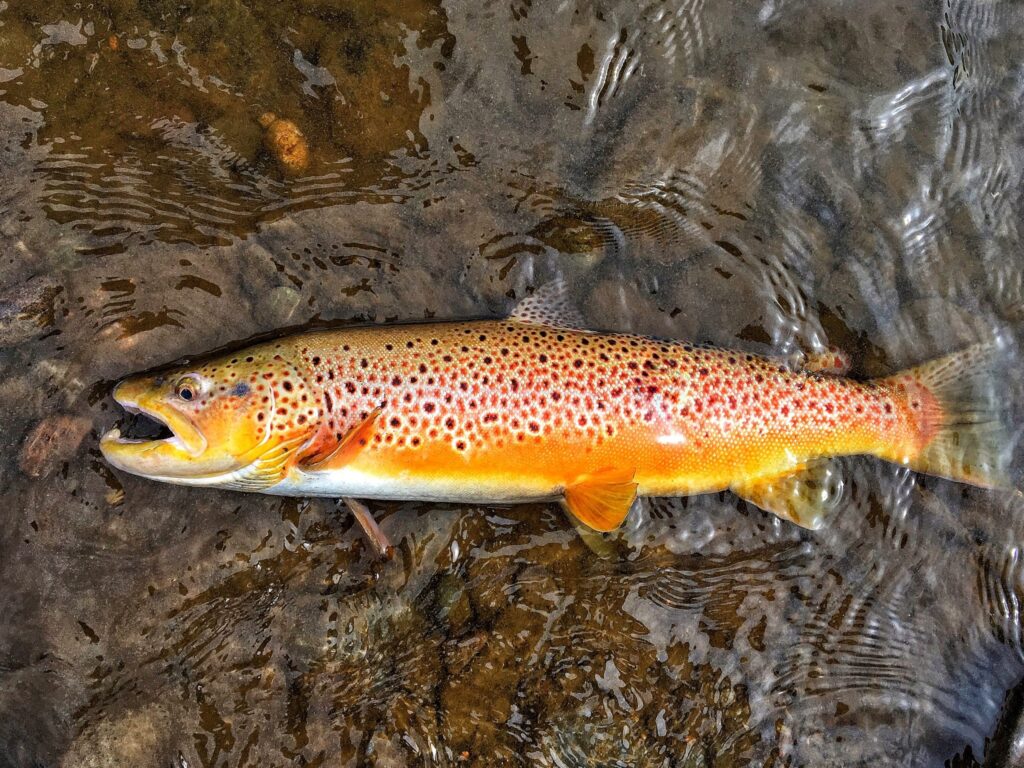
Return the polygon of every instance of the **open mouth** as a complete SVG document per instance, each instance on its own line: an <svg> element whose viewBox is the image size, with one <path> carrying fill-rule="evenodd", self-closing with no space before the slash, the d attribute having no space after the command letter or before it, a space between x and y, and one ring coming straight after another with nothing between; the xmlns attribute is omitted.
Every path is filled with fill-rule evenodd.
<svg viewBox="0 0 1024 768"><path fill-rule="evenodd" d="M119 442L126 443L138 443L165 440L174 437L174 433L166 423L154 416L140 411L126 409L126 415L117 429Z"/></svg>
<svg viewBox="0 0 1024 768"><path fill-rule="evenodd" d="M171 428L160 416L127 403L120 403L126 414L120 424L108 432L105 436L105 440L123 444L139 444L157 442L180 442Z"/></svg>
<svg viewBox="0 0 1024 768"><path fill-rule="evenodd" d="M165 461L185 454L193 458L201 455L207 446L204 436L188 418L150 392L153 384L148 378L122 380L114 389L113 398L125 413L121 422L101 437L100 448L109 461L116 456L120 466L126 466L130 462L134 465L141 461Z"/></svg>
<svg viewBox="0 0 1024 768"><path fill-rule="evenodd" d="M115 399L125 412L125 416L119 425L110 430L103 438L102 443L126 447L135 447L140 450L154 449L162 445L167 445L195 455L205 449L205 439L185 420L172 413L168 414L140 405L134 398L130 399L115 392Z"/></svg>

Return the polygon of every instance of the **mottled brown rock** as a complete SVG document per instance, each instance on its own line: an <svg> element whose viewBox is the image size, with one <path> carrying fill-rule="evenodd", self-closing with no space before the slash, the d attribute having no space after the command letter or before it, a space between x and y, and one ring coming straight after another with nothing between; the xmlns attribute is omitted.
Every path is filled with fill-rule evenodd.
<svg viewBox="0 0 1024 768"><path fill-rule="evenodd" d="M60 463L72 457L78 449L91 427L91 421L83 417L67 415L56 415L47 418L37 424L29 434L22 445L18 463L22 472L31 477L38 478L50 474L57 469Z"/></svg>
<svg viewBox="0 0 1024 768"><path fill-rule="evenodd" d="M43 335L54 324L54 302L63 289L56 280L46 276L36 276L0 294L0 348L16 345Z"/></svg>
<svg viewBox="0 0 1024 768"><path fill-rule="evenodd" d="M168 703L149 704L138 709L118 713L107 719L100 719L86 727L76 738L59 762L60 768L101 768L114 765L143 765L160 763L162 758L176 753L181 754L179 745L174 742L175 721L180 715L173 701ZM188 764L187 759L176 761L178 765Z"/></svg>

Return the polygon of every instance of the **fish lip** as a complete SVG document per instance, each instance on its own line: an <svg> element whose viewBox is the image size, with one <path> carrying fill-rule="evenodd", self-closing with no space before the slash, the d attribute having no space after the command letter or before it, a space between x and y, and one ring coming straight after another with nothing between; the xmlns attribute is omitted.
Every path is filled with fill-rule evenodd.
<svg viewBox="0 0 1024 768"><path fill-rule="evenodd" d="M119 394L116 388L112 397L127 414L141 414L161 424L171 432L171 437L156 439L134 438L122 437L119 426L114 427L106 432L101 438L101 448L115 446L142 451L152 449L161 444L173 446L195 457L203 453L207 444L205 437L183 417L171 411L166 411L146 406L134 400Z"/></svg>

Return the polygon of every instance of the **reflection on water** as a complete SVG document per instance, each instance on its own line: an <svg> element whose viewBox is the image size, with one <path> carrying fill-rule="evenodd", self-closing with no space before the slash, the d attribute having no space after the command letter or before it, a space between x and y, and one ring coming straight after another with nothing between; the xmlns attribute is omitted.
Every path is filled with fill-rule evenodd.
<svg viewBox="0 0 1024 768"><path fill-rule="evenodd" d="M784 354L835 344L851 353L856 376L882 375L999 332L1016 339L1024 311L1021 227L1021 9L998 1L818 6L798 2L486 3L373 2L0 3L0 428L2 432L0 570L0 766L490 765L599 766L819 765L1005 765L1021 759L1024 503L1019 495L970 489L864 459L843 460L846 496L826 529L802 532L726 494L644 501L603 560L582 543L555 507L482 508L380 503L373 509L400 554L380 565L345 511L329 503L160 486L112 472L98 456L96 435L115 419L108 389L122 375L271 332L323 324L500 315L528 287L562 274L592 324ZM259 119L267 111L292 122L309 143L308 167L289 173ZM1021 421L1020 359L1006 359L1006 407Z"/></svg>

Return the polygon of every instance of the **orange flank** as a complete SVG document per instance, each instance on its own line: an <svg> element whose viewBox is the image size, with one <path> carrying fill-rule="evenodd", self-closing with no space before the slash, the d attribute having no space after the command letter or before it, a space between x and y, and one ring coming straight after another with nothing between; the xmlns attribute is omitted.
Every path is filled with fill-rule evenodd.
<svg viewBox="0 0 1024 768"><path fill-rule="evenodd" d="M398 475L460 477L470 482L482 475L549 489L565 488L582 475L609 467L630 467L641 495L681 495L727 488L735 479L782 473L813 456L890 451L899 456L915 453L918 430L910 409L895 388L791 371L784 364L750 355L636 337L547 328L508 321L352 330L345 345L358 354L339 360L330 333L308 335L298 350L325 396L318 442L339 442L379 408L363 451L322 469L337 469L350 461L354 469ZM282 422L277 428L284 432L296 426Z"/></svg>
<svg viewBox="0 0 1024 768"><path fill-rule="evenodd" d="M172 435L161 440L136 440L114 429L101 442L108 461L128 471L164 481L284 494L501 503L560 498L578 520L600 531L620 526L636 495L684 495L729 489L761 507L808 528L820 526L825 509L820 488L831 472L830 457L868 454L954 479L982 485L995 485L1002 465L1002 428L987 387L999 344L984 344L883 380L860 382L820 372L823 360L810 360L798 369L782 360L652 338L586 330L555 287L539 292L505 320L372 327L307 333L262 344L206 364L124 381L114 393L123 406L164 424Z"/></svg>

